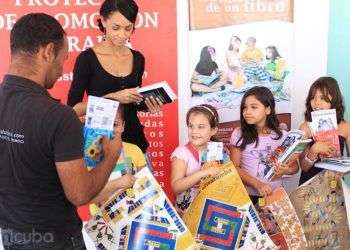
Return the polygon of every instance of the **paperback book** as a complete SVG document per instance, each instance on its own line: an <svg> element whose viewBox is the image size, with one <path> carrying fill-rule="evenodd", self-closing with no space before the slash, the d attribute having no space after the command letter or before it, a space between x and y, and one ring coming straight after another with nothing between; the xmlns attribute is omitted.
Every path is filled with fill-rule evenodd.
<svg viewBox="0 0 350 250"><path fill-rule="evenodd" d="M199 192L182 218L191 232L203 245L201 249L220 249L224 250L239 249L278 249L268 235L262 223L237 172L235 167L231 161L221 166L221 170L217 175L204 178L199 185Z"/></svg>
<svg viewBox="0 0 350 250"><path fill-rule="evenodd" d="M265 170L264 175L267 180L273 179L274 175L274 170L272 164L274 162L283 163L288 164L290 160L293 160L303 152L311 142L311 139L307 139L303 140L304 133L299 130L291 130L283 141L281 145L276 148L271 154L268 160L268 166Z"/></svg>
<svg viewBox="0 0 350 250"><path fill-rule="evenodd" d="M145 167L135 174L136 181L132 188L118 191L107 200L99 209L97 213L84 227L97 249L109 250L122 249L130 249L134 250L153 249L186 250L195 249L196 243L190 232L182 220L176 212L173 206L156 180L148 168L149 167Z"/></svg>
<svg viewBox="0 0 350 250"><path fill-rule="evenodd" d="M164 104L170 103L177 99L177 96L166 81L162 81L162 82L152 84L138 89L138 92L142 95L144 99L139 103L136 104L139 111L147 111L147 107L145 101L146 98L151 98L149 97L157 98Z"/></svg>
<svg viewBox="0 0 350 250"><path fill-rule="evenodd" d="M94 167L101 161L103 156L101 142L102 136L106 136L107 138L111 138L113 134L113 127L114 121L119 104L119 102L99 97L92 96L88 96L87 111L85 120L84 133L84 158L86 165L90 168Z"/></svg>
<svg viewBox="0 0 350 250"><path fill-rule="evenodd" d="M311 116L312 120L309 124L313 137L314 141L328 141L332 143L334 150L331 156L321 155L320 158L333 157L338 157L341 155L340 150L339 137L337 131L337 124L336 109L329 109L327 110L323 110L315 111L311 112Z"/></svg>
<svg viewBox="0 0 350 250"><path fill-rule="evenodd" d="M315 163L315 166L320 168L327 169L335 171L344 173L350 171L350 157L337 157L333 158L325 158L323 159L319 162Z"/></svg>
<svg viewBox="0 0 350 250"><path fill-rule="evenodd" d="M323 170L307 182L300 186L290 194L290 199L301 223L303 227L308 245L308 249L331 249L348 250L350 245L350 232L348 222L348 216L345 205L344 198L344 193L342 185L342 174L333 171Z"/></svg>
<svg viewBox="0 0 350 250"><path fill-rule="evenodd" d="M306 249L307 245L306 238L302 227L295 210L285 190L281 187L272 192L272 193L264 199L264 204L260 206L256 205L257 210L261 220L270 237L280 250L297 249Z"/></svg>

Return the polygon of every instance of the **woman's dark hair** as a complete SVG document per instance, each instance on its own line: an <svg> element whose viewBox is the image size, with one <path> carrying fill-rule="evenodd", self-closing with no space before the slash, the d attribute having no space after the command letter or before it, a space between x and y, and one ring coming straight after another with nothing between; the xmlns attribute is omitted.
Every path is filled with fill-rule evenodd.
<svg viewBox="0 0 350 250"><path fill-rule="evenodd" d="M214 48L210 46L206 46L202 48L200 56L200 59L195 69L199 74L204 75L211 75L213 71L217 69L217 65L212 59L211 53L215 53L215 48Z"/></svg>
<svg viewBox="0 0 350 250"><path fill-rule="evenodd" d="M266 59L271 60L273 62L278 58L280 58L281 57L276 47L277 46L267 46L269 47L265 48L271 50L272 54L271 58L267 58L267 57L266 55Z"/></svg>
<svg viewBox="0 0 350 250"><path fill-rule="evenodd" d="M230 44L229 45L228 50L231 50L229 51L233 50L232 40L233 42L233 40L237 40L237 41L241 42L241 39L237 36L232 36L230 40Z"/></svg>
<svg viewBox="0 0 350 250"><path fill-rule="evenodd" d="M63 46L65 33L62 27L58 21L53 17L44 13L32 13L23 16L15 23L11 31L10 36L10 46L12 55L20 51L30 54L36 54L41 46L45 46L52 42L54 45L54 52L56 56L59 51Z"/></svg>
<svg viewBox="0 0 350 250"><path fill-rule="evenodd" d="M267 128L275 132L277 136L273 139L277 140L281 138L282 132L279 127L279 121L275 112L275 101L272 93L267 87L258 86L250 89L245 93L241 101L240 114L241 136L237 143L237 146L241 142L240 146L239 146L241 150L244 150L247 145L255 142L255 146L257 146L259 142L258 132L254 124L248 124L245 120L243 114L247 97L253 96L261 103L267 108L268 107L271 109L270 114L268 114L266 120L266 124Z"/></svg>
<svg viewBox="0 0 350 250"><path fill-rule="evenodd" d="M193 107L188 110L186 117L186 124L188 127L189 123L189 119L191 114L202 114L206 116L212 129L218 127L219 123L219 116L217 111L216 108L208 104L201 104L203 105L198 105ZM218 141L218 139L214 136L210 139L213 141Z"/></svg>
<svg viewBox="0 0 350 250"><path fill-rule="evenodd" d="M313 111L311 105L311 101L314 97L318 89L321 92L326 101L331 104L331 109L336 109L337 123L344 121L344 116L345 108L343 102L343 100L338 83L333 77L325 76L317 79L311 86L305 103L306 109L304 116L306 121L311 122L311 112Z"/></svg>
<svg viewBox="0 0 350 250"><path fill-rule="evenodd" d="M115 12L119 12L128 20L132 23L135 24L138 12L138 7L134 0L105 0L101 6L100 11L100 15L105 19L107 19L111 13ZM102 32L106 31L102 24L102 19L97 19L99 28Z"/></svg>

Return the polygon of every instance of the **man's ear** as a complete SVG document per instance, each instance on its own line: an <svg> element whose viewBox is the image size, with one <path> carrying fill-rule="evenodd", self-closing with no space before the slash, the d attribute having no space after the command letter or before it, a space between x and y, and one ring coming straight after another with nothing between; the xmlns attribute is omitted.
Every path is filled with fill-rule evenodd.
<svg viewBox="0 0 350 250"><path fill-rule="evenodd" d="M51 42L46 45L40 48L41 52L42 59L46 62L49 62L52 63L56 56L55 55L55 47L54 43Z"/></svg>

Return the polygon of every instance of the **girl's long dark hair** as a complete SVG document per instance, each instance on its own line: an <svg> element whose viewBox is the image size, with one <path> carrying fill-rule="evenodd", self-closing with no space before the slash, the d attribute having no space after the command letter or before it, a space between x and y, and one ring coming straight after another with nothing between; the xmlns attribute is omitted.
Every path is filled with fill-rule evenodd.
<svg viewBox="0 0 350 250"><path fill-rule="evenodd" d="M245 105L246 100L248 96L253 96L266 107L270 107L271 112L266 118L266 127L271 130L275 132L277 136L273 139L277 140L281 138L282 132L279 127L279 121L275 112L275 101L272 93L269 89L265 87L258 86L250 89L246 92L242 99L240 109L240 114L241 136L237 143L238 146L241 141L240 147L241 150L244 150L247 145L253 143L257 146L259 142L259 138L257 129L254 124L251 125L246 122L243 116L243 112Z"/></svg>
<svg viewBox="0 0 350 250"><path fill-rule="evenodd" d="M345 107L343 103L343 100L338 83L333 77L325 76L319 78L311 85L306 101L305 106L306 104L306 110L304 116L306 121L311 122L311 112L313 111L311 105L311 101L314 97L318 89L321 92L327 102L331 103L331 109L336 109L337 122L338 124L342 121L344 121L344 117Z"/></svg>
<svg viewBox="0 0 350 250"><path fill-rule="evenodd" d="M266 55L266 59L271 60L273 62L275 62L275 60L281 57L276 47L277 46L269 46L265 49L267 49L271 50L272 54L271 58L267 58L267 57Z"/></svg>
<svg viewBox="0 0 350 250"><path fill-rule="evenodd" d="M200 56L200 59L195 69L199 74L206 75L211 75L211 74L217 67L216 63L212 60L211 54L210 51L215 52L215 50L213 47L209 46L206 46L202 48Z"/></svg>

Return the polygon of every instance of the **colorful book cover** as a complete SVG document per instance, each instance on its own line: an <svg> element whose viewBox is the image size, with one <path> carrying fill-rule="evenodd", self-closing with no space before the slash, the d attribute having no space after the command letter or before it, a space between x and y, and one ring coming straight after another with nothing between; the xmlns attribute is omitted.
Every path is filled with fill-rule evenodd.
<svg viewBox="0 0 350 250"><path fill-rule="evenodd" d="M183 219L191 232L201 241L204 249L221 249L225 250L238 249L277 249L264 228L254 207L242 182L232 162L229 162L224 165L218 175L205 178L200 184L198 196L194 199L186 213L184 214Z"/></svg>
<svg viewBox="0 0 350 250"><path fill-rule="evenodd" d="M265 198L265 205L261 206L256 206L259 216L267 232L274 243L278 246L280 250L297 249L307 249L307 244L305 235L302 227L294 208L289 199L288 195L282 187L277 189L270 195Z"/></svg>
<svg viewBox="0 0 350 250"><path fill-rule="evenodd" d="M84 144L84 159L87 166L91 168L96 166L101 160L103 156L102 153L101 143L100 141L103 135L104 136L111 138L113 134L113 126L116 114L119 104L119 102L103 98L92 96L88 96L87 111L85 119L84 134L85 141Z"/></svg>
<svg viewBox="0 0 350 250"><path fill-rule="evenodd" d="M266 168L265 173L265 179L270 180L274 177L274 173L272 164L273 162L284 163L288 163L288 161L294 157L294 156L299 155L304 151L311 142L312 141L311 139L303 140L302 139L304 135L303 131L297 130L291 130L283 141L281 145L276 148L272 153L269 160L268 159L269 165L268 163L269 167Z"/></svg>
<svg viewBox="0 0 350 250"><path fill-rule="evenodd" d="M307 241L308 249L331 249L348 250L350 245L350 234L342 187L341 178L342 174L328 170L324 170L307 182L300 186L290 194L290 199L293 205L303 227Z"/></svg>
<svg viewBox="0 0 350 250"><path fill-rule="evenodd" d="M162 189L148 168L146 167L135 174L136 180L133 188L119 191L100 207L100 211L85 225L85 230L93 241L97 249L130 249L134 250L149 249L160 249L179 250L194 249L196 245L194 239L184 223L177 213Z"/></svg>
<svg viewBox="0 0 350 250"><path fill-rule="evenodd" d="M332 143L334 148L335 149L333 153L330 157L338 157L341 155L340 151L340 147L339 138L337 130L337 124L336 109L329 109L327 110L323 110L315 111L311 112L311 116L312 120L309 124L313 137L315 141L328 141ZM325 158L327 156L321 156L321 158Z"/></svg>
<svg viewBox="0 0 350 250"><path fill-rule="evenodd" d="M342 181L341 179L342 183L343 195L344 197L345 205L347 213L348 227L349 231L350 229L350 182L348 185L346 182L346 175L344 175ZM350 173L348 174L347 174L350 179Z"/></svg>

